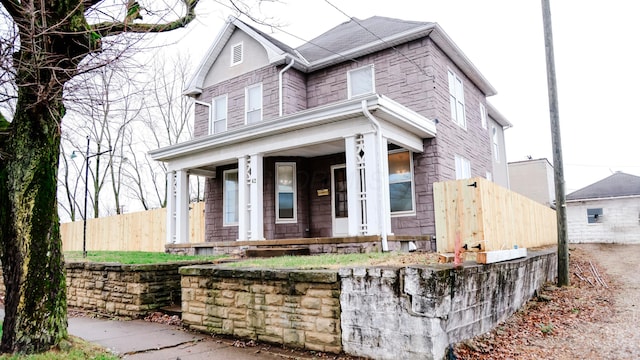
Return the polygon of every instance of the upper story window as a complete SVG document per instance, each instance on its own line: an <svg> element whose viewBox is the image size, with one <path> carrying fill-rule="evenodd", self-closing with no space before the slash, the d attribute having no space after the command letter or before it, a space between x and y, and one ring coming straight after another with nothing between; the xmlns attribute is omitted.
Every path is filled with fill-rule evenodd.
<svg viewBox="0 0 640 360"><path fill-rule="evenodd" d="M587 211L587 217L588 223L597 223L601 222L602 217L603 213L603 209L601 208L588 208Z"/></svg>
<svg viewBox="0 0 640 360"><path fill-rule="evenodd" d="M213 108L209 126L209 134L215 134L220 133L226 131L227 125L227 95L223 95L213 99L212 104Z"/></svg>
<svg viewBox="0 0 640 360"><path fill-rule="evenodd" d="M482 104L480 104L480 110L481 124L483 129L487 129L487 116L486 107Z"/></svg>
<svg viewBox="0 0 640 360"><path fill-rule="evenodd" d="M471 168L470 161L467 159L461 156L457 155L455 155L455 164L456 180L463 179L471 178Z"/></svg>
<svg viewBox="0 0 640 360"><path fill-rule="evenodd" d="M350 98L362 95L374 93L375 85L374 74L374 70L373 65L369 65L364 67L349 71L347 74L348 90L348 98Z"/></svg>
<svg viewBox="0 0 640 360"><path fill-rule="evenodd" d="M262 83L245 88L245 95L245 120L246 124L251 124L262 121L262 108L263 104L262 93Z"/></svg>
<svg viewBox="0 0 640 360"><path fill-rule="evenodd" d="M462 79L450 70L448 72L448 77L450 100L451 116L452 120L460 126L466 129L466 123L465 108L464 95L463 84Z"/></svg>
<svg viewBox="0 0 640 360"><path fill-rule="evenodd" d="M411 152L405 149L390 151L388 155L389 175L389 186L390 208L392 214L411 213L414 211L414 199L413 168Z"/></svg>
<svg viewBox="0 0 640 360"><path fill-rule="evenodd" d="M238 225L238 209L239 205L238 192L238 169L233 169L231 170L227 170L223 172L223 225Z"/></svg>
<svg viewBox="0 0 640 360"><path fill-rule="evenodd" d="M234 66L239 64L242 63L243 59L243 43L241 42L236 44L231 47L231 55L230 53L231 59L231 66Z"/></svg>
<svg viewBox="0 0 640 360"><path fill-rule="evenodd" d="M277 216L276 221L280 223L287 222L296 222L296 163L276 163L276 214Z"/></svg>
<svg viewBox="0 0 640 360"><path fill-rule="evenodd" d="M494 157L494 161L499 162L500 161L500 157L499 138L499 134L496 126L492 126L492 139L493 147L492 145Z"/></svg>

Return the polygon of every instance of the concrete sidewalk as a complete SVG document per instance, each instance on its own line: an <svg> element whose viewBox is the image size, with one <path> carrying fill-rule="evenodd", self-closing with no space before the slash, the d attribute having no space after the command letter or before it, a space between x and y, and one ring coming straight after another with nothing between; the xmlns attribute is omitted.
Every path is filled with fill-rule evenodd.
<svg viewBox="0 0 640 360"><path fill-rule="evenodd" d="M69 317L68 322L68 330L70 334L100 345L125 359L182 360L224 359L235 360L249 360L262 359L271 360L287 358L304 359L312 358L303 353L284 350L276 346L235 347L232 340L226 339L217 339L211 336L187 331L178 326L168 325L138 320L123 321L104 318L78 317ZM4 308L0 308L0 320L4 319Z"/></svg>
<svg viewBox="0 0 640 360"><path fill-rule="evenodd" d="M283 359L279 355L266 351L258 346L242 348L234 347L229 340L219 340L207 335L186 331L180 327L138 320L124 321L84 317L69 318L69 333L73 335L103 346L126 359L169 359L174 360L178 358L182 360L215 359L235 359L239 360L252 359Z"/></svg>

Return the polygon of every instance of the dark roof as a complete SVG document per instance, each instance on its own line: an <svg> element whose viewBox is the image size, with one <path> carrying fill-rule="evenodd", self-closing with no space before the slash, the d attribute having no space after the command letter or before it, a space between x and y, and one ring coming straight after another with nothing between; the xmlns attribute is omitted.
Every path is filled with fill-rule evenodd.
<svg viewBox="0 0 640 360"><path fill-rule="evenodd" d="M566 196L566 200L574 200L618 197L640 195L640 177L621 172L617 172L610 176L597 182L571 193Z"/></svg>
<svg viewBox="0 0 640 360"><path fill-rule="evenodd" d="M312 62L329 57L337 53L341 53L370 43L391 36L420 27L428 25L433 23L426 22L408 21L378 16L374 16L364 20L353 18L349 21L341 24L302 45L296 49L307 61Z"/></svg>

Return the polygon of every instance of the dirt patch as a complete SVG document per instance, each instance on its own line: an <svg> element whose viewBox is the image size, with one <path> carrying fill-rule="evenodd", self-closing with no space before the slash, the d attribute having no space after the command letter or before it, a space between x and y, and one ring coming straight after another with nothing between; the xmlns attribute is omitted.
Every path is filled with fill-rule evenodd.
<svg viewBox="0 0 640 360"><path fill-rule="evenodd" d="M570 245L570 258L571 286L560 288L548 284L539 295L529 302L516 314L490 332L455 345L455 353L458 359L629 359L640 358L640 329L636 326L638 301L640 290L637 277L639 268L637 260L640 256L640 246L628 246L599 244L595 245Z"/></svg>

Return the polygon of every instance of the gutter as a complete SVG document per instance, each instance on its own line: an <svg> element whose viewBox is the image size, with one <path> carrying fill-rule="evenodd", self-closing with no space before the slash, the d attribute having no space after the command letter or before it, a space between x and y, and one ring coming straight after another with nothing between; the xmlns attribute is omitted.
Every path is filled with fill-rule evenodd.
<svg viewBox="0 0 640 360"><path fill-rule="evenodd" d="M287 65L280 71L278 75L279 87L279 116L282 117L283 115L283 74L293 66L295 62L295 58L291 57L291 62Z"/></svg>
<svg viewBox="0 0 640 360"><path fill-rule="evenodd" d="M383 206L379 206L379 215L382 249L383 252L387 252L389 251L387 239L387 220L385 216L386 215L387 203L386 197L383 194L382 198L383 202ZM365 116L369 119L376 130L377 142L379 148L378 153L382 154L382 135L381 126L378 120L369 112L368 108L368 104L367 100L362 100L362 111ZM381 177L384 172L384 167L382 159L379 159L378 164L378 170ZM384 181L380 177L380 182ZM380 186L379 188L381 189L384 187Z"/></svg>

